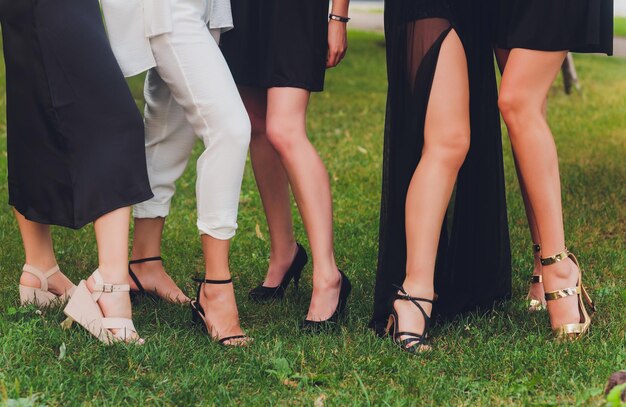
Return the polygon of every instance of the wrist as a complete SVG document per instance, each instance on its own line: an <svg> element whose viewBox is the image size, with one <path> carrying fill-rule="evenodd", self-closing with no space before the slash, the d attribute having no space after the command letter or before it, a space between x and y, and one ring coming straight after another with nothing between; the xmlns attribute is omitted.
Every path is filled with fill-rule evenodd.
<svg viewBox="0 0 626 407"><path fill-rule="evenodd" d="M331 21L335 21L343 23L348 23L350 20L350 18L346 16L330 13L329 16L329 20Z"/></svg>

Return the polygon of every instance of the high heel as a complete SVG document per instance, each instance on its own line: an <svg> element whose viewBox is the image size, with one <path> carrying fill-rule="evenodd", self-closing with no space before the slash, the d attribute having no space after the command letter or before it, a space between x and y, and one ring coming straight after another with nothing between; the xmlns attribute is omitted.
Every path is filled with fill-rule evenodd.
<svg viewBox="0 0 626 407"><path fill-rule="evenodd" d="M267 287L260 284L249 292L249 296L250 300L261 303L270 301L276 299L282 299L291 281L293 280L295 289L297 290L299 286L299 282L302 272L308 261L308 256L304 248L298 242L297 246L298 248L293 261L280 284L275 287Z"/></svg>
<svg viewBox="0 0 626 407"><path fill-rule="evenodd" d="M406 292L403 287L396 287L403 294L395 293L390 302L391 313L389 317L386 333L391 339L395 343L404 351L415 354L427 349L431 324L431 316L427 314L423 307L418 302L424 302L432 304L436 301L437 295L432 299L413 297ZM421 313L425 322L424 329L421 334L412 332L399 331L399 319L398 314L394 307L395 300L402 300L409 301L415 305Z"/></svg>
<svg viewBox="0 0 626 407"><path fill-rule="evenodd" d="M147 297L155 301L160 300L160 297L151 292L145 290L140 281L136 275L131 268L131 265L136 264L140 264L148 262L159 261L163 262L163 259L160 256L156 257L152 257L140 259L133 260L129 261L128 267L128 271L129 275L137 287L137 291L130 290L131 301L141 297Z"/></svg>
<svg viewBox="0 0 626 407"><path fill-rule="evenodd" d="M576 323L565 324L553 329L557 339L578 339L588 332L591 322L591 318L585 306L585 301L593 312L596 312L596 308L587 291L582 282L582 270L575 255L570 252L566 249L565 251L545 258L541 258L541 262L543 266L548 266L564 260L568 258L572 260L579 270L579 276L577 286L545 293L545 297L546 301L553 301L575 295L578 297L578 305L580 316L580 321Z"/></svg>
<svg viewBox="0 0 626 407"><path fill-rule="evenodd" d="M61 303L65 302L72 296L76 289L76 286L74 285L62 295L57 295L49 291L49 286L48 282L49 278L60 271L59 266L57 265L45 272L27 264L25 264L22 272L31 274L38 278L40 282L40 288L32 287L20 284L19 287L20 301L21 305L33 304L38 307L47 307L56 302Z"/></svg>
<svg viewBox="0 0 626 407"><path fill-rule="evenodd" d="M213 328L209 323L206 317L205 311L200 303L201 294L203 284L232 284L232 279L224 280L210 280L193 278L193 281L199 283L197 291L196 299L191 301L190 304L192 316L192 323L201 325L204 331L215 341L221 345L239 347L250 345L253 340L252 338L244 334L240 335L235 335L224 337L220 337L215 333Z"/></svg>
<svg viewBox="0 0 626 407"><path fill-rule="evenodd" d="M304 320L301 326L302 330L309 333L318 333L339 327L340 318L341 318L345 315L347 308L347 301L352 289L351 284L347 276L340 270L339 271L341 278L341 285L337 307L331 317L322 321Z"/></svg>
<svg viewBox="0 0 626 407"><path fill-rule="evenodd" d="M119 292L127 292L131 289L128 284L109 284L105 283L99 271L98 269L92 274L95 284L92 292L88 288L85 280L81 281L63 312L69 317L67 321L62 324L66 327L71 326L72 322L76 322L102 342L106 344L111 344L115 342L126 342L130 343L143 344L143 340L139 338L135 339L131 337L137 334L132 319L117 317L105 317L98 303L99 300L103 294L109 294ZM112 330L120 330L114 335Z"/></svg>
<svg viewBox="0 0 626 407"><path fill-rule="evenodd" d="M537 299L531 297L531 292L530 289L526 298L528 302L528 312L532 312L547 311L547 304L544 298ZM533 274L530 279L531 287L535 284L542 284L543 280L542 275L537 275ZM540 244L533 244L533 250L534 256L540 256L541 248Z"/></svg>

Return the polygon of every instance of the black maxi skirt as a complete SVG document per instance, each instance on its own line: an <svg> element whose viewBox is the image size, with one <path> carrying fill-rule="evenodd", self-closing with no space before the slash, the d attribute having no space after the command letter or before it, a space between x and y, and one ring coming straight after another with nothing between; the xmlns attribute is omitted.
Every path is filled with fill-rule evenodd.
<svg viewBox="0 0 626 407"><path fill-rule="evenodd" d="M614 4L613 0L496 0L499 4L497 37L496 42L498 47L506 49L520 48L544 51L561 51L568 50L573 52L590 53L604 53L612 56L613 50L613 44Z"/></svg>
<svg viewBox="0 0 626 407"><path fill-rule="evenodd" d="M97 0L0 0L0 21L2 28L7 85L7 118L9 203L28 219L40 223L79 228L114 210L152 198L147 173L142 119L108 43Z"/></svg>
<svg viewBox="0 0 626 407"><path fill-rule="evenodd" d="M471 144L468 156L460 172L454 196L441 231L435 275L435 289L439 297L432 312L441 318L450 318L463 312L491 308L495 302L511 297L511 264L505 193L500 122L497 104L497 91L492 49L492 31L489 25L493 12L490 1L481 0L387 0L385 14L389 89L385 133L382 200L380 224L379 257L375 289L374 309L370 326L382 334L390 312L390 299L406 277L405 205L408 187L419 162L424 142L424 128L429 97L442 43L452 28L458 32L466 51L469 72L470 94Z"/></svg>
<svg viewBox="0 0 626 407"><path fill-rule="evenodd" d="M221 40L221 48L237 85L257 88L288 87L301 88L314 92L323 91L326 67L328 35L328 0L232 0L232 6L234 29L223 34Z"/></svg>

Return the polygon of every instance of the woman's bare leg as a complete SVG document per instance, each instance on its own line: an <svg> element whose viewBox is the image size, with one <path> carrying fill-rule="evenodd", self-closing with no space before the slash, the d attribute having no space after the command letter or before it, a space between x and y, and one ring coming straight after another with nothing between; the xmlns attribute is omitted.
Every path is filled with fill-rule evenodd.
<svg viewBox="0 0 626 407"><path fill-rule="evenodd" d="M14 212L22 238L25 255L25 263L45 272L57 265L50 230L50 226L37 223L28 220L15 209ZM73 283L62 273L57 272L49 278L49 291L57 295L62 295L73 287ZM38 278L30 273L22 273L20 280L20 284L30 287L40 287L40 282Z"/></svg>
<svg viewBox="0 0 626 407"><path fill-rule="evenodd" d="M267 90L263 89L240 87L239 90L251 120L252 130L250 153L252 165L265 212L271 241L269 268L263 285L267 287L276 287L281 283L297 252L297 248L293 226L290 197L289 181L282 163L278 154L267 138L266 124L267 106Z"/></svg>
<svg viewBox="0 0 626 407"><path fill-rule="evenodd" d="M105 283L110 284L128 284L128 251L130 220L130 207L115 210L101 217L94 222L94 226L98 249L98 269ZM129 292L116 292L112 293L104 293L97 302L106 317L116 317L132 319L132 309ZM88 288L92 291L96 282L90 277L87 281Z"/></svg>
<svg viewBox="0 0 626 407"><path fill-rule="evenodd" d="M561 197L561 191L557 152L552 134L543 113L543 106L550 87L557 75L567 52L547 52L517 49L511 51L502 81L499 104L503 116L509 130L510 139L536 220L542 246L542 257L550 256L565 250L565 244ZM544 290L551 291L576 286L578 278L578 269L570 259L543 268ZM553 327L580 321L577 298L573 296L548 303L548 309Z"/></svg>
<svg viewBox="0 0 626 407"><path fill-rule="evenodd" d="M425 129L425 141L420 161L411 181L407 195L406 208L407 261L406 276L403 286L410 296L432 299L434 295L434 271L439 239L444 218L458 174L468 152L470 141L469 95L468 71L465 52L457 33L453 29L442 44L427 110ZM423 332L425 320L412 302L404 301L396 301L394 305L400 319L400 330L419 333ZM432 304L422 302L423 309L430 315Z"/></svg>
<svg viewBox="0 0 626 407"><path fill-rule="evenodd" d="M156 292L176 303L181 303L188 302L189 299L176 284L165 270L163 262L159 261L152 261L144 263L133 264L132 269L141 283L144 289L150 292ZM161 256L161 247L163 231L165 223L165 218L160 217L156 218L134 218L134 236L131 257L132 260ZM134 281L129 279L132 291L138 289Z"/></svg>
<svg viewBox="0 0 626 407"><path fill-rule="evenodd" d="M528 196L526 185L522 174L520 171L517 159L513 153L515 166L528 223L533 244L541 245L541 239L537 225L534 212ZM531 284L529 289L528 298L544 302L544 289L543 284ZM510 50L496 49L495 51L496 57L501 73L504 72L510 54ZM534 264L533 271L533 275L542 275L542 266L540 260L541 254L533 252L533 260ZM547 97L544 101L542 108L543 115L547 118Z"/></svg>
<svg viewBox="0 0 626 407"><path fill-rule="evenodd" d="M266 135L269 141L278 154L288 176L311 246L313 261L313 293L307 319L317 321L328 319L335 312L339 297L341 278L335 262L333 247L333 224L332 201L329 178L325 167L317 152L308 139L306 131L306 114L309 98L309 92L303 89L289 88L273 88L268 90Z"/></svg>

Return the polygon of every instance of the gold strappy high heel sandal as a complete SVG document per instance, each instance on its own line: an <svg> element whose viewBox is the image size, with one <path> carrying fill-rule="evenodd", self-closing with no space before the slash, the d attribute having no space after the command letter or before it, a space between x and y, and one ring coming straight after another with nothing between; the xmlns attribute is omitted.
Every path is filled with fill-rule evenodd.
<svg viewBox="0 0 626 407"><path fill-rule="evenodd" d="M40 287L33 287L20 284L19 286L20 300L21 305L32 304L38 307L47 307L56 302L60 304L66 301L71 297L77 286L73 286L62 295L55 294L49 291L48 279L55 274L60 271L59 266L57 265L45 272L27 264L25 264L22 272L32 274L40 280Z"/></svg>
<svg viewBox="0 0 626 407"><path fill-rule="evenodd" d="M526 298L528 302L528 312L536 312L543 311L547 310L547 306L546 302L544 298L539 299L531 297L531 293L530 289ZM542 275L537 275L533 274L530 279L531 287L535 284L542 284L543 280ZM533 252L535 257L540 256L541 248L540 244L533 244Z"/></svg>
<svg viewBox="0 0 626 407"><path fill-rule="evenodd" d="M578 305L580 316L580 322L567 324L554 328L553 330L558 339L577 339L583 336L589 330L591 322L591 318L585 306L585 301L593 312L596 312L596 308L587 291L582 282L582 271L576 257L566 249L565 251L549 257L541 258L541 262L543 266L548 266L569 258L575 263L579 270L579 276L577 286L544 293L546 301L553 301L575 295L578 297Z"/></svg>
<svg viewBox="0 0 626 407"><path fill-rule="evenodd" d="M106 344L111 344L115 342L123 342L139 344L144 344L143 339L137 338L133 338L137 333L133 323L132 319L119 317L105 317L98 303L98 301L103 294L109 294L119 292L129 292L131 287L127 284L109 284L105 283L98 269L92 275L96 284L91 292L88 287L85 280L81 281L72 297L63 312L69 317L62 325L67 328L71 326L73 322L76 322L101 341ZM114 335L113 330L119 330Z"/></svg>

